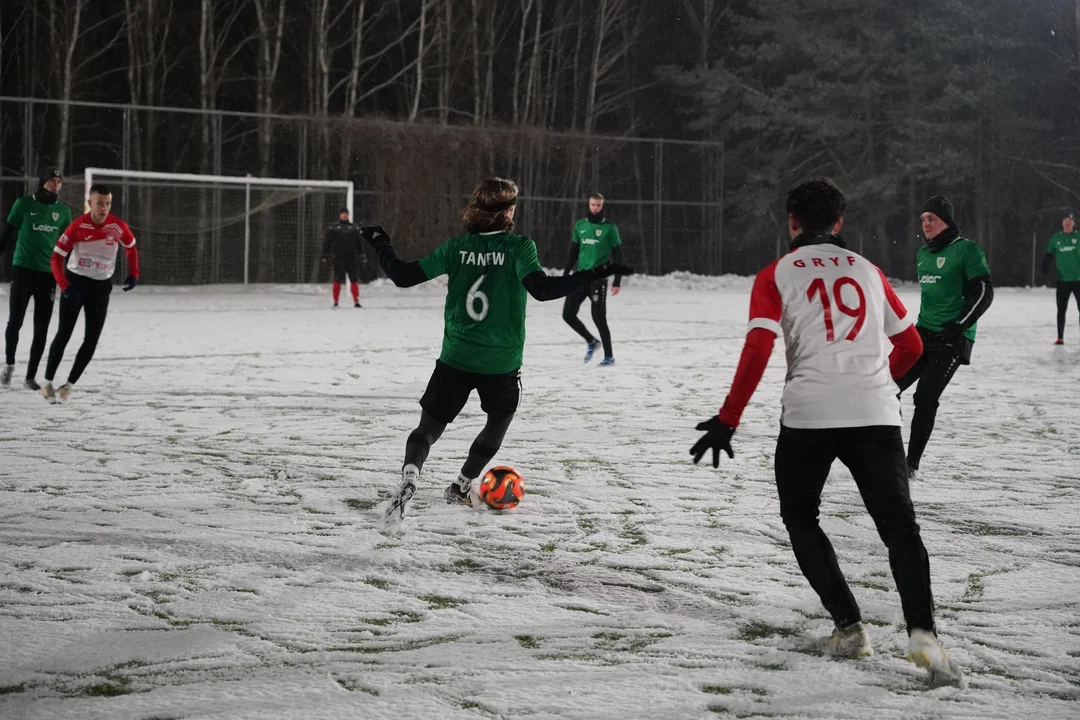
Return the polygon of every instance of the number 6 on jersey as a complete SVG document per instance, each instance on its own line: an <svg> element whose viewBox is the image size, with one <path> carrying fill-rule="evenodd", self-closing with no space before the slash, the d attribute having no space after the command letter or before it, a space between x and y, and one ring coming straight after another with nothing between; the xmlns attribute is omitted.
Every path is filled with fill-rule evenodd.
<svg viewBox="0 0 1080 720"><path fill-rule="evenodd" d="M490 306L487 295L478 289L486 278L486 274L480 276L472 285L469 290L466 297L466 309L469 316L474 320L478 322L483 321L489 312ZM477 303L479 303L479 309L475 308Z"/></svg>

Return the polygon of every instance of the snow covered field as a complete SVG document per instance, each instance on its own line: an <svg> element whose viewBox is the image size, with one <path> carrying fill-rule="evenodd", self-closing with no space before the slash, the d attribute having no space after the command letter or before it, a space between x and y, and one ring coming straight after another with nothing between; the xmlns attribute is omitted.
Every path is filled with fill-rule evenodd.
<svg viewBox="0 0 1080 720"><path fill-rule="evenodd" d="M706 281L633 279L610 306L618 366L581 366L582 344L560 320L561 302L531 303L522 406L497 461L517 467L526 478L526 501L505 514L445 506L441 497L482 421L476 398L436 446L400 537L376 532L378 507L396 484L405 438L419 416L418 400L439 350L442 290L365 287L362 310L330 310L327 288L117 291L97 356L65 407L23 390L0 393L0 717L6 719L383 718L1080 718L1080 340L1072 313L1065 348L1053 348L1053 299L1049 291L1002 290L981 326L974 359L947 390L914 496L930 557L942 638L969 673L969 689L928 689L923 672L906 662L901 612L884 551L846 470L837 465L827 487L822 519L869 622L876 655L861 661L830 661L818 653L831 625L795 564L779 514L770 468L784 371L780 346L735 438L736 458L716 471L688 462L695 424L717 410L732 376L744 331L749 281L726 278ZM22 377L30 337L24 326L16 378ZM82 333L79 327L59 376L65 376ZM900 294L914 311L918 292L909 287Z"/></svg>

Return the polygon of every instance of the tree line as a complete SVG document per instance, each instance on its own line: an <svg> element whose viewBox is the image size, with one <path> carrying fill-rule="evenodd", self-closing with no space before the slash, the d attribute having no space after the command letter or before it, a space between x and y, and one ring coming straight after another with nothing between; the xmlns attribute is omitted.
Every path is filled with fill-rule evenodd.
<svg viewBox="0 0 1080 720"><path fill-rule="evenodd" d="M911 275L921 200L940 191L955 200L962 229L983 244L1002 282L1027 282L1032 234L1048 235L1061 212L1079 202L1075 181L1080 169L1076 100L1080 76L1080 0L512 0L11 0L0 12L0 84L5 95L260 112L266 117L223 130L209 114L179 124L173 115L140 111L132 132L130 165L142 169L279 174L295 167L295 156L274 113L326 119L311 125L302 172L311 177L351 177L389 194L405 192L411 179L456 201L476 178L432 171L427 153L406 150L413 125L438 149L450 145L478 172L522 173L537 196L574 197L591 189L652 200L655 171L666 199L723 200L724 269L749 272L772 253L785 225L780 202L787 187L812 174L831 175L850 196L849 238L893 275ZM64 166L119 138L91 139L93 124L61 106L36 128L35 158L22 158L6 140L1 158L6 171L22 172L46 158ZM666 157L662 172L646 147L541 139L551 132L705 140L724 144L724 171L717 173L715 154ZM689 265L717 239L704 225L719 223L709 212L664 214L659 236L674 238L684 231L706 239L683 254ZM369 174L372 151L400 160L402 166ZM212 147L223 132L231 139L229 158L215 161ZM6 116L0 133L15 133L23 119ZM368 132L372 119L394 124L393 131Z"/></svg>

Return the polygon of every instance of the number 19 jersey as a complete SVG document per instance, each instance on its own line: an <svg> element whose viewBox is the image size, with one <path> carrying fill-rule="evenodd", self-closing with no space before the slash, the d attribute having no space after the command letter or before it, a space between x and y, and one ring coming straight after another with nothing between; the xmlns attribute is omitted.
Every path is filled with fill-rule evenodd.
<svg viewBox="0 0 1080 720"><path fill-rule="evenodd" d="M881 271L867 259L832 243L800 246L760 272L755 281L750 304L750 329L761 328L783 335L786 347L787 375L783 395L782 423L785 427L810 429L901 425L898 391L888 366L892 345L889 338L905 331L913 322Z"/></svg>
<svg viewBox="0 0 1080 720"><path fill-rule="evenodd" d="M527 293L520 281L533 272L542 271L535 244L530 238L510 233L495 232L461 236L449 239L419 262L429 280L443 274L449 275L444 317L444 333L441 360L451 367L464 371L485 374L511 373L521 367L525 340L525 324Z"/></svg>

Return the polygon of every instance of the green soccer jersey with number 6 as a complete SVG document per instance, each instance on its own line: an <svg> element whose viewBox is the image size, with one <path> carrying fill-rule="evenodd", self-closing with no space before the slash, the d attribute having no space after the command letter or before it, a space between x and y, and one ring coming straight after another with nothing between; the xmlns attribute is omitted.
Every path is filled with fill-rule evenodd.
<svg viewBox="0 0 1080 720"><path fill-rule="evenodd" d="M917 251L917 272L921 290L921 301L917 326L933 332L941 332L946 323L963 320L960 315L966 304L966 289L969 280L991 273L984 254L979 245L968 239L960 237L936 253L924 246ZM974 341L976 334L976 324L964 331L967 338Z"/></svg>
<svg viewBox="0 0 1080 720"><path fill-rule="evenodd" d="M523 360L527 293L521 282L530 273L542 271L535 244L530 238L512 233L493 232L466 235L449 239L419 262L429 280L447 273L448 285L444 316L444 336L441 357L442 362L459 370L484 374L500 374L512 372L520 368Z"/></svg>

